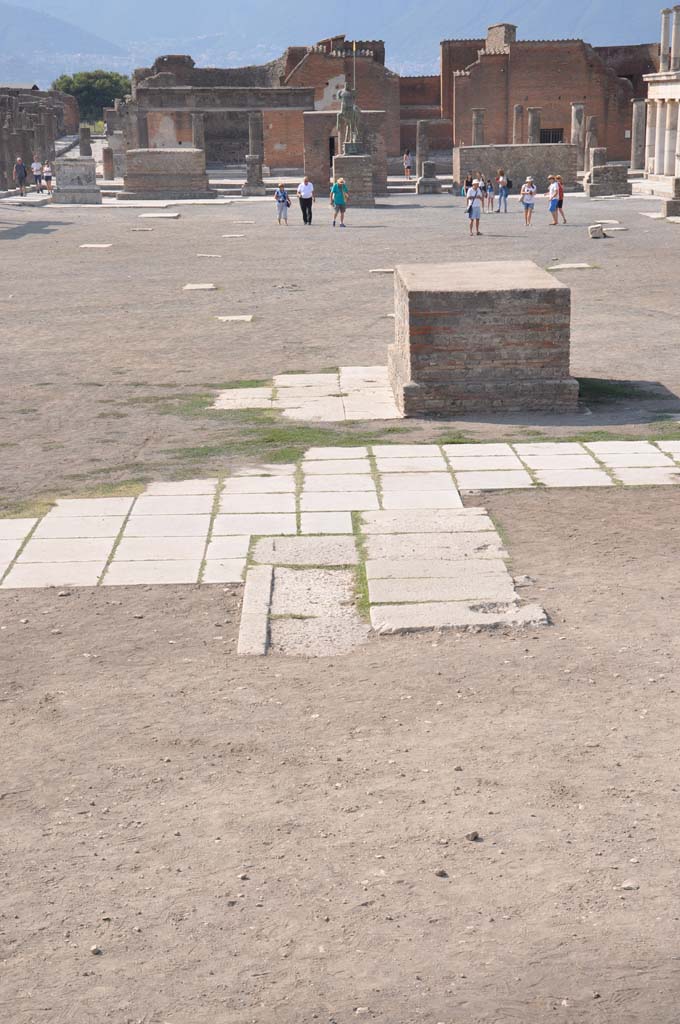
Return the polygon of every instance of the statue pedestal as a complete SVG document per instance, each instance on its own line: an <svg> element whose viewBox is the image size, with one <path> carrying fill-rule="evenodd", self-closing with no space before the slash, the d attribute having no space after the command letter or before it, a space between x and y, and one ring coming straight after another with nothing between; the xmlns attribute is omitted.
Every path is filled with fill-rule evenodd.
<svg viewBox="0 0 680 1024"><path fill-rule="evenodd" d="M424 161L422 165L422 176L418 177L416 187L417 194L441 194L441 185L436 176L436 166L435 162L429 161Z"/></svg>
<svg viewBox="0 0 680 1024"><path fill-rule="evenodd" d="M343 155L354 156L360 155L364 155L362 152L362 147L361 143L357 142L345 142L343 145Z"/></svg>
<svg viewBox="0 0 680 1024"><path fill-rule="evenodd" d="M333 157L333 176L335 181L341 177L345 179L349 193L349 207L367 208L375 206L375 197L373 181L373 164L372 157L366 154L354 155L346 153L340 156Z"/></svg>
<svg viewBox="0 0 680 1024"><path fill-rule="evenodd" d="M260 154L251 154L246 156L246 165L247 179L241 190L241 195L245 197L254 196L264 196L267 194L262 175L262 160Z"/></svg>

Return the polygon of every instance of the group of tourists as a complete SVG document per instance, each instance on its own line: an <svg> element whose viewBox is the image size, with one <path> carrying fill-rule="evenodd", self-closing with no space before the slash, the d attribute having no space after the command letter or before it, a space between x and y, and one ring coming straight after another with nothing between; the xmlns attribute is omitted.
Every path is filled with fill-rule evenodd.
<svg viewBox="0 0 680 1024"><path fill-rule="evenodd" d="M340 228L345 228L345 218L349 195L349 191L344 178L338 177L331 187L329 196L333 214L332 226L335 227L338 222ZM316 199L314 185L307 175L296 189L304 225L311 225L313 217L313 207ZM284 224L288 227L288 211L292 205L290 196L283 182L280 182L274 194L278 225Z"/></svg>
<svg viewBox="0 0 680 1024"><path fill-rule="evenodd" d="M52 169L49 161L41 162L35 153L30 168L37 193L41 193L46 189L48 193L52 194ZM29 175L29 171L21 156L17 156L13 169L13 181L20 191L21 196L25 195Z"/></svg>
<svg viewBox="0 0 680 1024"><path fill-rule="evenodd" d="M503 167L499 168L495 178L478 173L474 176L469 174L464 181L462 192L466 199L466 212L469 219L470 235L481 235L480 222L482 213L486 207L487 212L494 212L494 198L497 197L497 206L494 213L508 212L508 198L512 183ZM552 218L550 226L558 226L560 215L563 223L567 223L564 211L564 185L561 175L548 175L549 188L545 195L549 200L549 210ZM537 188L533 177L528 175L520 190L519 198L523 208L525 226L531 226L537 193Z"/></svg>

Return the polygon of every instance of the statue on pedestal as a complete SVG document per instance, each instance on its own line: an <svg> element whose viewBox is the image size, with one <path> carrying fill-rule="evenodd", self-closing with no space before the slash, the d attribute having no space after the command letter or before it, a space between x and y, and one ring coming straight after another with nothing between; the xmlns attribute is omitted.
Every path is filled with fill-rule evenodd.
<svg viewBox="0 0 680 1024"><path fill-rule="evenodd" d="M356 91L345 87L340 94L341 108L337 116L337 125L338 139L344 154L357 154L360 150L361 112L356 103Z"/></svg>

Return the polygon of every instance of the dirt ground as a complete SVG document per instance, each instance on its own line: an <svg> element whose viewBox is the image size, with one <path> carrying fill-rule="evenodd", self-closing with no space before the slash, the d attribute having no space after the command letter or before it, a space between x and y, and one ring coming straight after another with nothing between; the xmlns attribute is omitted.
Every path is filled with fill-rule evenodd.
<svg viewBox="0 0 680 1024"><path fill-rule="evenodd" d="M9 1024L309 1024L344 1024L358 1018L393 1024L546 1024L676 1024L678 1017L678 680L680 595L675 554L680 544L680 505L675 487L563 492L533 491L483 496L512 553L513 570L536 581L522 592L547 607L554 624L531 632L375 638L351 656L329 660L235 658L238 591L219 587L5 592L0 595L3 730L2 815L2 1019Z"/></svg>
<svg viewBox="0 0 680 1024"><path fill-rule="evenodd" d="M603 429L618 436L659 434L659 419L680 414L680 350L678 346L680 226L639 215L657 209L658 202L635 198L594 203L584 198L567 199L568 226L552 231L542 199L533 229L526 230L516 197L508 214L485 216L482 239L468 238L463 199L407 196L381 200L377 209L350 211L347 231L331 230L328 205L317 202L313 228L305 228L294 206L289 229L276 227L272 202L183 207L178 221L140 220L140 209L0 208L0 251L4 256L0 290L3 372L0 376L0 511L30 511L31 501L94 493L122 483L225 472L238 463L295 455L311 444L337 443L339 434L393 432L386 439L485 438L570 435ZM576 416L402 423L309 428L263 413L226 414L209 411L217 389L235 381L266 379L277 372L384 363L393 328L393 286L391 276L370 274L368 270L413 261L528 259L546 267L553 260L595 263L595 270L564 272L560 278L572 287L572 371L580 377L641 382L639 387L584 391L584 403ZM602 217L621 221L628 230L602 242L588 240L586 225ZM254 313L252 325L220 324L215 315ZM217 283L217 292L182 292L185 282ZM110 250L79 249L87 243L114 243ZM222 259L198 258L198 253L217 253ZM243 239L224 239L223 234L245 234Z"/></svg>

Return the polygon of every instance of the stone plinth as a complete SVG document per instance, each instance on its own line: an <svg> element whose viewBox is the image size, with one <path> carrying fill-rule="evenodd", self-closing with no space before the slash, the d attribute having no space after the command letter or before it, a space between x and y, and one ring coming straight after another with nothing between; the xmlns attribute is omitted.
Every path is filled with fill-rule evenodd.
<svg viewBox="0 0 680 1024"><path fill-rule="evenodd" d="M548 174L561 174L565 189L570 192L577 188L577 147L569 144L512 145L508 144L471 147L454 147L453 152L453 178L454 188L461 185L468 173L474 174L481 169L484 173L493 172L502 167L513 182L513 192L518 192L527 175L533 175L539 193L548 190Z"/></svg>
<svg viewBox="0 0 680 1024"><path fill-rule="evenodd" d="M591 150L590 169L585 176L585 192L591 198L614 195L630 195L632 191L632 185L628 179L628 169L626 165L606 163L606 149L596 148Z"/></svg>
<svg viewBox="0 0 680 1024"><path fill-rule="evenodd" d="M112 148L109 146L104 146L102 149L103 180L113 180L114 176L114 156Z"/></svg>
<svg viewBox="0 0 680 1024"><path fill-rule="evenodd" d="M349 205L354 208L369 207L375 207L375 199L373 179L373 167L371 155L348 155L336 156L333 161L333 176L335 180L341 177L345 179L349 193Z"/></svg>
<svg viewBox="0 0 680 1024"><path fill-rule="evenodd" d="M76 158L61 158L54 161L55 185L53 195L53 202L60 204L81 204L96 205L102 203L102 197L96 181L96 165L93 157L78 157Z"/></svg>
<svg viewBox="0 0 680 1024"><path fill-rule="evenodd" d="M81 125L79 131L79 155L82 157L87 157L92 156L91 135L91 130L89 126L85 125Z"/></svg>
<svg viewBox="0 0 680 1024"><path fill-rule="evenodd" d="M395 341L388 353L390 382L400 411L407 416L456 416L469 413L486 415L502 412L574 412L578 403L578 383L569 374L570 332L570 289L531 261L405 265L395 267Z"/></svg>
<svg viewBox="0 0 680 1024"><path fill-rule="evenodd" d="M126 151L124 137L122 131L115 131L107 136L107 140L108 146L113 150L113 173L115 178L124 178L126 169Z"/></svg>
<svg viewBox="0 0 680 1024"><path fill-rule="evenodd" d="M131 149L126 152L126 169L124 181L125 189L118 194L117 199L164 199L168 200L217 198L218 193L210 188L205 168L205 154L203 150L187 147L175 148Z"/></svg>
<svg viewBox="0 0 680 1024"><path fill-rule="evenodd" d="M417 179L416 190L417 194L441 194L441 184L436 176L436 163L433 161L425 161L422 166L422 176Z"/></svg>
<svg viewBox="0 0 680 1024"><path fill-rule="evenodd" d="M261 155L257 153L246 155L246 181L241 190L241 195L245 197L254 196L266 196L266 189L263 180Z"/></svg>

